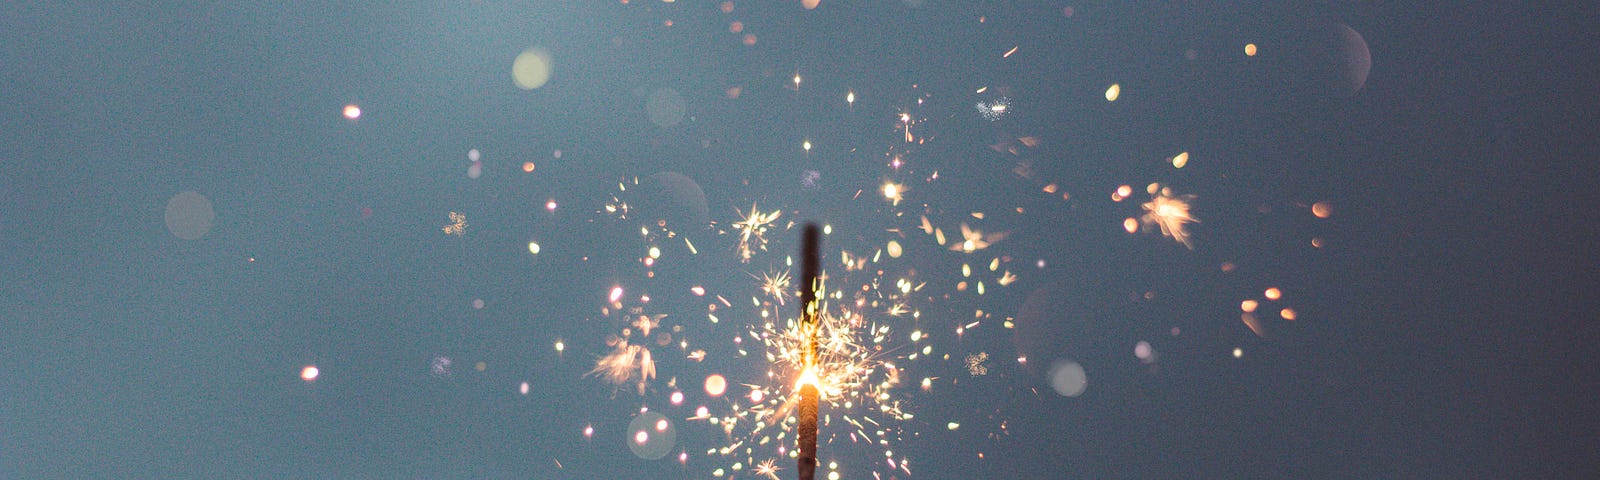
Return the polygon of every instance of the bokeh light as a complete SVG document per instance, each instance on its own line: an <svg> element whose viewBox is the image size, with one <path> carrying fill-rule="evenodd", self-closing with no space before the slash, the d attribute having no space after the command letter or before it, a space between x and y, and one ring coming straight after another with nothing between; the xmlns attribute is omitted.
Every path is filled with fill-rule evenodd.
<svg viewBox="0 0 1600 480"><path fill-rule="evenodd" d="M653 411L647 411L641 413L630 421L628 429L629 435L628 447L637 457L647 460L657 460L666 456L676 446L676 432L672 425L671 421L661 414Z"/></svg>
<svg viewBox="0 0 1600 480"><path fill-rule="evenodd" d="M722 395L726 392L727 384L726 380L721 374L712 374L706 378L704 388L707 394L713 397L717 397Z"/></svg>
<svg viewBox="0 0 1600 480"><path fill-rule="evenodd" d="M347 104L342 108L342 113L345 118L349 120L355 120L359 118L362 112L360 107L354 104Z"/></svg>
<svg viewBox="0 0 1600 480"><path fill-rule="evenodd" d="M550 53L541 47L533 47L525 50L516 57L513 63L512 70L513 79L517 87L524 90L530 90L537 89L545 85L551 77L553 70L553 62Z"/></svg>
<svg viewBox="0 0 1600 480"><path fill-rule="evenodd" d="M165 210L165 222L168 229L173 235L185 240L198 240L208 233L215 219L215 214L210 200L203 195L193 191L183 191L172 197L167 203Z"/></svg>
<svg viewBox="0 0 1600 480"><path fill-rule="evenodd" d="M300 373L300 377L303 381L312 382L316 380L320 374L320 371L318 367L314 365L308 365L303 368Z"/></svg>
<svg viewBox="0 0 1600 480"><path fill-rule="evenodd" d="M1076 397L1082 394L1087 388L1087 377L1084 368L1076 362L1068 360L1058 360L1052 364L1049 373L1050 386L1059 394L1066 397Z"/></svg>

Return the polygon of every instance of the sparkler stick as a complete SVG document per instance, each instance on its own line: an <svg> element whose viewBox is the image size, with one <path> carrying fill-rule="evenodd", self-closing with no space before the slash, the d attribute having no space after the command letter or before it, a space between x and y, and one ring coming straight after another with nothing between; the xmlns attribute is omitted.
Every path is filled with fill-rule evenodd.
<svg viewBox="0 0 1600 480"><path fill-rule="evenodd" d="M806 344L803 353L803 369L798 410L799 414L799 452L797 469L801 480L813 480L817 461L816 453L818 429L819 390L815 380L818 351L818 319L817 292L819 288L818 274L820 263L820 230L816 225L808 223L805 228L802 244L802 263L800 315L801 326L806 335Z"/></svg>

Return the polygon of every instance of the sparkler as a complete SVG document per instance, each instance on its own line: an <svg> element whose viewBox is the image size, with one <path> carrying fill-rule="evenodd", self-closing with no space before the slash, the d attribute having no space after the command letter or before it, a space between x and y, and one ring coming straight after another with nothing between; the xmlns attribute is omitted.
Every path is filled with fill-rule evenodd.
<svg viewBox="0 0 1600 480"><path fill-rule="evenodd" d="M806 334L803 356L803 371L800 383L798 463L797 468L800 480L813 480L817 461L816 450L817 446L819 395L816 369L818 353L818 309L817 304L820 232L816 224L806 224L802 244L802 281L800 326Z"/></svg>

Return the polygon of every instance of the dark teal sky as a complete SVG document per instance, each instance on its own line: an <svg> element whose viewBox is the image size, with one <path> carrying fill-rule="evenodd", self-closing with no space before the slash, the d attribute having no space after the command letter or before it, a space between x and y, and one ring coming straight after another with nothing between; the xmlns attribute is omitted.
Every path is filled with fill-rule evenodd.
<svg viewBox="0 0 1600 480"><path fill-rule="evenodd" d="M910 300L921 318L872 317L897 333L883 355L906 369L895 395L915 417L898 423L893 458L909 458L916 478L1583 478L1600 467L1595 316L1599 236L1591 223L1600 105L1596 8L1295 2L1279 5L909 1L737 2L728 14L714 2L406 2L334 7L157 2L132 5L15 2L0 7L0 346L0 478L707 478L718 468L739 479L730 459L705 454L730 442L720 427L686 419L697 405L728 408L700 388L707 374L760 383L767 368L751 338L756 280L799 246L789 221L830 223L826 269L843 285L866 275L842 271L838 249L867 256L893 238L908 254L873 267L929 284ZM585 376L622 323L600 312L613 285L653 297L647 308L708 357L690 362L671 345L659 350L660 374L643 395ZM1194 196L1193 250L1153 232L1124 233L1153 181ZM642 406L674 418L678 444L664 460L643 461L628 450L626 426ZM727 226L753 204L784 211L767 252L741 264ZM1359 30L1371 51L1371 75L1353 96L1337 88L1333 24ZM198 241L176 237L164 219L169 199L188 190L208 198L216 219ZM842 440L820 446L846 478L891 477L882 448ZM925 215L954 238L963 222L1009 236L969 256L940 246L916 227ZM550 51L555 73L541 89L518 90L509 73L516 55L535 45ZM1081 397L1053 392L1038 355L1082 363L1090 382ZM1019 280L981 295L955 288L966 262L982 277L997 256ZM650 122L645 99L664 87L680 93L686 116L671 127ZM658 172L679 172L700 186L713 229L695 224L697 201L686 190L652 191ZM1279 286L1286 299L1263 306L1264 338L1240 322L1240 303ZM677 233L649 269L639 228L660 218ZM615 194L641 209L627 220L600 212ZM971 376L962 359L979 351L991 356L989 375ZM991 122L974 105L1003 97L1009 113ZM898 206L877 193L885 180L911 187ZM450 211L467 215L465 235L443 235ZM704 316L714 294L730 299L713 325ZM911 114L919 143L906 144L898 114ZM1150 365L1132 355L1141 340L1161 355ZM482 177L467 177L471 149L482 152ZM994 316L956 339L978 309ZM1186 150L1191 163L1176 170L1162 160ZM1309 213L1319 200L1335 206L1328 220ZM919 328L933 338L914 347L904 335ZM1135 194L1121 203L1108 198L1123 183ZM298 378L307 364L322 371L315 383ZM340 117L344 104L360 105L358 121ZM906 356L932 344L935 358Z"/></svg>

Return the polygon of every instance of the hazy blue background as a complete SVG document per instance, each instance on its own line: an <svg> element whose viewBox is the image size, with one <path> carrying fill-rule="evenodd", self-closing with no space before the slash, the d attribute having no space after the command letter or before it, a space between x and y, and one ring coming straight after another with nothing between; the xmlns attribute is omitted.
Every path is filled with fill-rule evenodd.
<svg viewBox="0 0 1600 480"><path fill-rule="evenodd" d="M688 285L739 293L777 256L794 250L796 231L774 232L773 254L745 266L732 258L728 236L690 232L702 254L666 260L644 281L637 226L596 213L622 179L680 171L704 188L711 219L724 225L752 203L883 238L886 203L873 196L891 148L940 183L912 184L915 202L940 212L1027 210L986 223L1012 235L986 252L1015 256L1020 282L980 298L955 293L957 254L933 248L912 251L925 279L957 299L925 305L926 329L946 333L978 308L1013 317L1031 291L1072 292L1034 341L1072 352L1091 372L1083 397L1058 397L1038 373L1015 365L1014 332L988 325L959 344L941 344L950 362L911 364L909 375L962 378L961 355L985 350L995 357L990 375L903 394L917 415L894 448L920 478L1586 478L1600 469L1600 327L1595 324L1599 231L1593 224L1600 115L1600 8L1588 6L1267 2L1110 3L906 1L740 2L727 14L714 2L377 2L356 6L300 6L295 2L9 2L0 7L0 399L0 478L704 478L725 461L703 455L724 442L718 429L680 421L677 442L691 459L639 460L625 447L623 428L641 405L688 417L664 401L666 377L678 376L691 406L706 402L698 383L710 372L754 380L765 367L732 357L726 342L752 320L733 312L713 331ZM605 349L604 293L616 282L645 286L712 356L702 363L672 361L644 397L582 376ZM1194 251L1150 233L1128 236L1119 226L1138 206L1106 198L1117 185L1160 181L1197 196ZM1372 52L1371 76L1353 96L1330 84L1328 28L1342 22L1361 32ZM1239 301L1280 286L1300 316L1258 339L1239 320ZM164 224L167 201L185 190L207 196L217 217L201 240L180 240ZM555 73L542 89L518 90L509 74L514 58L533 45L550 51ZM651 124L645 98L663 86L681 93L688 114L678 126ZM881 451L834 443L821 449L857 479L882 462ZM894 116L907 109L926 119L913 130L933 140L905 150ZM1002 94L1012 101L1008 116L990 123L973 106ZM1153 369L1130 354L1134 341L1149 340L1163 356ZM988 147L1024 135L1042 142L1015 156ZM442 235L449 211L467 214L466 235ZM467 150L483 151L483 177L467 178ZM1314 219L1305 206L1323 200L1336 206L1331 219ZM1049 181L1074 194L1069 203L1037 193ZM1159 162L1183 150L1194 156L1181 172ZM735 20L759 40L748 47L728 28ZM449 376L429 371L438 356L454 360ZM311 363L323 373L313 384L297 377ZM364 110L356 122L339 114L351 102ZM806 169L821 173L815 189L800 183ZM1123 87L1116 103L1102 97L1110 83ZM1029 179L1011 173L1021 160L1034 169Z"/></svg>

